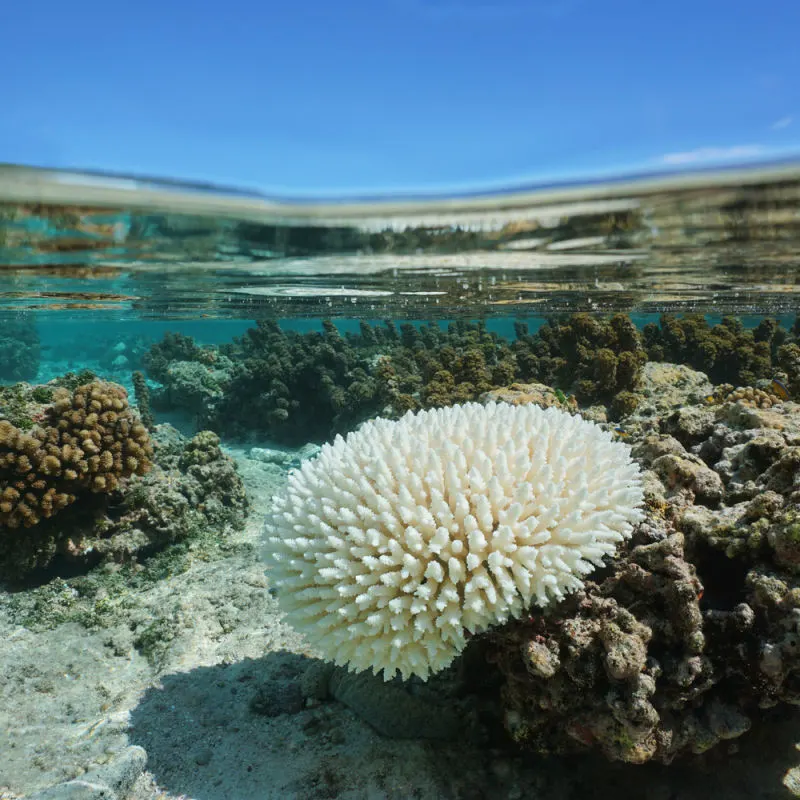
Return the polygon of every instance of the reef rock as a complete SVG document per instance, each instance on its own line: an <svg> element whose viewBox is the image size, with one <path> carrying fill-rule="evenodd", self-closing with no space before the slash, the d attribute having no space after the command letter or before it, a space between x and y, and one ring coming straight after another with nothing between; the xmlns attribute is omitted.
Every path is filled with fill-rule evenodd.
<svg viewBox="0 0 800 800"><path fill-rule="evenodd" d="M514 405L522 405L532 403L545 408L553 406L572 411L577 410L577 403L574 397L568 397L563 393L541 383L514 383L510 387L491 390L482 394L479 399L480 403L497 402L504 402Z"/></svg>
<svg viewBox="0 0 800 800"><path fill-rule="evenodd" d="M156 395L155 403L162 406L183 408L196 415L207 416L220 400L229 381L228 373L224 370L193 361L176 361L169 364L164 375L164 389Z"/></svg>
<svg viewBox="0 0 800 800"><path fill-rule="evenodd" d="M217 435L205 430L187 441L168 424L155 427L152 438L154 447L153 462L146 474L132 476L109 493L96 493L82 498L60 511L55 520L45 519L20 535L0 529L0 576L12 580L24 579L36 570L49 565L56 557L87 568L101 561L130 561L171 544L212 529L224 535L225 529L243 525L248 502L233 460L221 451Z"/></svg>
<svg viewBox="0 0 800 800"><path fill-rule="evenodd" d="M675 409L700 403L713 392L713 388L707 376L684 365L656 362L651 361L645 364L641 371L637 393L643 398L637 409L637 414L645 416L664 416Z"/></svg>
<svg viewBox="0 0 800 800"><path fill-rule="evenodd" d="M657 394L643 402L653 410L649 426L637 425L643 406L621 424L643 471L647 518L638 525L631 541L619 549L606 576L587 582L580 593L490 634L488 656L504 677L505 726L514 740L540 754L598 750L609 759L637 763L653 760L668 763L680 754L704 752L718 743L745 734L764 709L780 703L800 704L800 405L779 401L767 408L748 405L748 398L729 393L719 403L706 401L713 391L703 375L680 367L646 365L642 382Z"/></svg>

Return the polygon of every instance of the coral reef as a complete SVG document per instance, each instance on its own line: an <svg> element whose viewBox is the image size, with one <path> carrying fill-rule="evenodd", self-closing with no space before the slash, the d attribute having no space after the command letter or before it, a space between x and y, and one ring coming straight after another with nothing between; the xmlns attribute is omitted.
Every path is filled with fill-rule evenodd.
<svg viewBox="0 0 800 800"><path fill-rule="evenodd" d="M178 333L166 333L161 341L153 344L142 359L144 369L151 378L162 385L152 396L152 407L162 410L183 410L192 415L200 426L205 426L214 419L216 406L222 400L229 385L233 363L214 347L197 345L191 337ZM221 432L224 426L218 426Z"/></svg>
<svg viewBox="0 0 800 800"><path fill-rule="evenodd" d="M629 449L598 426L555 408L472 403L406 415L398 421L374 420L328 446L290 475L286 492L275 499L267 523L265 547L272 582L290 623L335 663L357 670L383 671L386 681L399 671L404 679L415 674L424 680L448 666L465 647L468 636L525 613L532 602L545 606L580 588L583 578L603 563L641 517L642 493L638 469L630 460Z"/></svg>
<svg viewBox="0 0 800 800"><path fill-rule="evenodd" d="M29 430L35 425L33 413L41 411L40 404L47 404L51 402L54 387L46 386L35 386L25 383L19 383L6 386L0 386L0 419L5 421L22 430Z"/></svg>
<svg viewBox="0 0 800 800"><path fill-rule="evenodd" d="M221 450L219 437L211 431L201 431L187 441L178 460L178 470L185 478L181 489L191 505L201 511L207 520L217 527L227 525L238 527L242 525L248 502L242 482L236 470L234 461Z"/></svg>
<svg viewBox="0 0 800 800"><path fill-rule="evenodd" d="M720 384L714 388L713 392L707 399L708 404L733 403L740 401L746 405L761 408L769 408L778 403L782 402L782 398L773 390L757 388L751 386L735 388L732 384Z"/></svg>
<svg viewBox="0 0 800 800"><path fill-rule="evenodd" d="M180 409L189 413L202 425L215 418L217 406L223 401L230 382L230 372L233 364L223 356L217 356L213 365L195 361L173 361L168 364L163 375L163 386L153 398L153 405L160 410Z"/></svg>
<svg viewBox="0 0 800 800"><path fill-rule="evenodd" d="M376 327L361 321L359 333L340 334L332 321L323 321L323 332L283 332L275 321L260 321L243 336L219 348L197 346L190 338L173 333L152 348L144 362L150 376L164 385L154 398L154 406L188 410L202 426L233 437L263 436L279 444L296 446L310 440L321 443L378 414L394 419L407 412L473 401L489 392L503 390L515 383L541 383L558 393L561 406L604 404L603 418L619 420L632 414L640 401L642 373L649 355L651 362L667 359L695 368L710 367L715 383L726 381L767 391L771 381L796 398L800 387L800 352L796 343L797 325L789 332L767 318L750 332L737 320L727 319L720 325L710 326L703 317L663 317L660 326L650 322L641 333L628 316L619 313L606 319L582 313L551 321L532 334L524 322L516 322L513 341L488 330L485 322L454 321L445 329L434 323L396 325L389 320Z"/></svg>
<svg viewBox="0 0 800 800"><path fill-rule="evenodd" d="M704 652L705 643L699 601L702 587L691 564L685 560L683 536L675 533L648 543L635 544L614 567L613 574L601 583L587 582L586 588L549 614L536 614L526 623L497 634L496 663L507 678L503 693L507 727L513 739L541 753L568 752L595 746L609 758L640 764L657 756L664 760L688 745L696 748L696 736L701 730L711 744L714 739L705 716L706 708L693 715L692 701L709 688L712 671Z"/></svg>
<svg viewBox="0 0 800 800"><path fill-rule="evenodd" d="M707 376L676 367L648 364L638 408L620 424L643 470L647 515L607 570L564 601L490 634L489 658L504 676L505 724L514 741L539 753L563 753L596 749L610 759L636 763L653 760L667 763L683 753L699 753L748 731L762 709L781 703L800 703L800 471L800 406L747 389L710 389ZM658 393L659 380L669 386L671 370L682 385L670 394Z"/></svg>
<svg viewBox="0 0 800 800"><path fill-rule="evenodd" d="M583 315L576 315L564 324L552 323L531 337L523 324L517 326L518 339L512 343L487 329L485 323L453 322L445 330L432 323L417 327L407 322L398 329L390 320L378 327L362 322L358 334L341 335L330 321L323 322L323 333L285 333L274 322L262 321L237 340L218 349L198 347L189 339L172 335L153 348L145 363L150 376L165 385L154 401L163 407L183 408L198 416L204 426L235 437L259 432L276 442L294 446L309 439L321 442L377 414L396 418L407 411L441 407L477 399L484 393L513 384L516 380L539 380L578 393L582 401L614 396L635 387L644 354L639 335L628 319L620 315L600 324ZM242 397L248 397L246 418L242 415Z"/></svg>
<svg viewBox="0 0 800 800"><path fill-rule="evenodd" d="M134 388L136 403L140 418L142 422L149 431L153 430L155 424L150 404L150 391L144 375L141 371L134 371L132 374L132 380Z"/></svg>
<svg viewBox="0 0 800 800"><path fill-rule="evenodd" d="M494 388L514 383L518 371L509 344L496 333L489 332L484 322L455 321L445 331L432 323L416 328L410 324L401 325L399 345L387 351L377 366L377 376L381 389L381 396L386 398L389 406L395 414L401 414L408 410L443 407L473 400Z"/></svg>
<svg viewBox="0 0 800 800"><path fill-rule="evenodd" d="M206 533L221 534L229 527L239 528L243 525L248 503L242 483L232 459L221 451L218 437L210 431L203 431L186 441L172 426L160 425L154 429L155 460L153 469L146 475L132 482L113 508L104 510L104 516L89 529L73 531L68 552L73 560L91 556L118 561L130 561L169 545Z"/></svg>
<svg viewBox="0 0 800 800"><path fill-rule="evenodd" d="M517 324L517 338L513 346L522 380L532 379L573 392L580 403L585 404L600 401L610 402L619 393L632 391L636 388L640 371L647 359L641 335L629 317L620 313L605 319L582 313L572 315L566 322L550 321L531 337L523 324Z"/></svg>
<svg viewBox="0 0 800 800"><path fill-rule="evenodd" d="M792 342L780 346L777 351L777 360L779 367L783 370L787 377L787 387L792 396L796 399L800 399L800 346L796 343ZM798 330L798 338L800 338L800 317L798 317L798 323L793 327Z"/></svg>
<svg viewBox="0 0 800 800"><path fill-rule="evenodd" d="M0 421L0 528L30 527L51 516L76 500L77 496L86 492L107 493L115 491L122 480L135 474L142 475L149 469L152 451L146 429L129 409L125 389L114 384L97 381L79 387L71 394L64 388L54 390L51 403L42 414L39 423L26 432L7 421Z"/></svg>
<svg viewBox="0 0 800 800"><path fill-rule="evenodd" d="M201 363L210 363L212 350L208 348L204 349L197 345L191 337L180 333L167 332L161 341L153 344L142 359L142 365L150 376L160 382L165 382L168 368L171 363L177 361L197 361Z"/></svg>
<svg viewBox="0 0 800 800"><path fill-rule="evenodd" d="M746 330L739 318L726 317L718 324L711 326L703 315L689 315L679 318L672 315L663 315L658 324L652 323L645 325L643 332L649 360L681 363L706 373L714 384L726 383L751 386L760 378L769 379L775 375L777 351L787 338L787 331L774 320L765 317L754 330Z"/></svg>
<svg viewBox="0 0 800 800"><path fill-rule="evenodd" d="M125 479L146 473L151 467L152 448L146 429L129 407L125 390L116 384L95 381L73 389L40 387L39 398L50 401L31 413L32 426L26 431L6 420L0 422L0 545L4 571L25 571L25 567L49 560L63 536L63 524L45 525L46 521L80 499L87 507L93 507L92 496L107 495L117 491ZM35 528L34 532L19 533L18 528ZM35 388L29 392L31 399L37 399Z"/></svg>
<svg viewBox="0 0 800 800"><path fill-rule="evenodd" d="M357 345L341 336L331 322L323 322L323 333L283 333L274 322L261 321L233 344L222 347L222 353L234 362L229 383L210 417L209 426L223 434L240 435L261 432L275 442L290 445L327 440L333 433L346 431L378 410L377 383L369 374L370 367L367 355L370 346L363 336L358 338ZM242 413L242 398L247 398L246 417Z"/></svg>
<svg viewBox="0 0 800 800"><path fill-rule="evenodd" d="M242 525L248 501L232 460L220 450L218 436L208 431L199 433L187 443L169 425L154 428L153 438L128 404L124 388L98 380L70 390L60 385L17 388L18 414L32 421L26 431L6 420L0 421L0 578L16 582L49 565L57 558L88 567L100 560L128 561L205 531Z"/></svg>

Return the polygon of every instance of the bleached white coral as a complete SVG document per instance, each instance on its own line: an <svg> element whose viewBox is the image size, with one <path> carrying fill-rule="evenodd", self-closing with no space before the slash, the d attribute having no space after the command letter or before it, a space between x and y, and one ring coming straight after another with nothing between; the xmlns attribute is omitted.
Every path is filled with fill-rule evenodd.
<svg viewBox="0 0 800 800"><path fill-rule="evenodd" d="M266 531L266 553L271 565L270 576L288 621L329 659L354 670L383 670L387 681L398 669L404 678L414 673L424 679L447 666L465 648L466 632L475 633L524 613L534 604L542 606L580 587L583 579L628 535L640 517L643 497L638 466L631 460L629 448L596 425L554 408L473 403L406 415L398 421L373 420L345 438L339 437L291 474L285 494L276 498Z"/></svg>

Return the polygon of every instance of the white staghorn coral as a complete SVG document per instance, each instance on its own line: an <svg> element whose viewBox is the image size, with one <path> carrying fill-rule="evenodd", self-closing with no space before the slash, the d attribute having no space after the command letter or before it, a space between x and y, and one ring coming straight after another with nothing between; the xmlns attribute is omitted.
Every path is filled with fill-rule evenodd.
<svg viewBox="0 0 800 800"><path fill-rule="evenodd" d="M580 587L583 578L631 532L643 500L639 468L630 458L629 448L596 425L554 408L472 403L406 415L398 421L377 419L323 447L319 455L291 473L286 493L276 499L267 527L266 546L271 578L288 621L329 659L354 670L383 670L387 681L399 670L404 678L414 674L424 679L447 666L464 649L467 634L524 614L533 603L542 606Z"/></svg>

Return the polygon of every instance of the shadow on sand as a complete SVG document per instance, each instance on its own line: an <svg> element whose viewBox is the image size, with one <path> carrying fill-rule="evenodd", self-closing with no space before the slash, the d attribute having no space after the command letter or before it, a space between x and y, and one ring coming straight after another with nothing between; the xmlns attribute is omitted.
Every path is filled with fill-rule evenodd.
<svg viewBox="0 0 800 800"><path fill-rule="evenodd" d="M786 771L800 762L795 742L800 740L800 715L790 709L774 710L740 741L724 744L704 756L678 761L669 766L612 764L592 756L542 760L516 751L494 733L489 741L434 742L422 739L401 740L384 738L336 700L307 707L301 687L302 675L314 659L281 651L261 658L166 675L158 688L148 690L131 714L130 743L146 748L149 770L164 790L202 800L226 800L348 798L491 800L507 798L546 800L601 800L619 798L650 800L777 800L794 796L782 783Z"/></svg>

